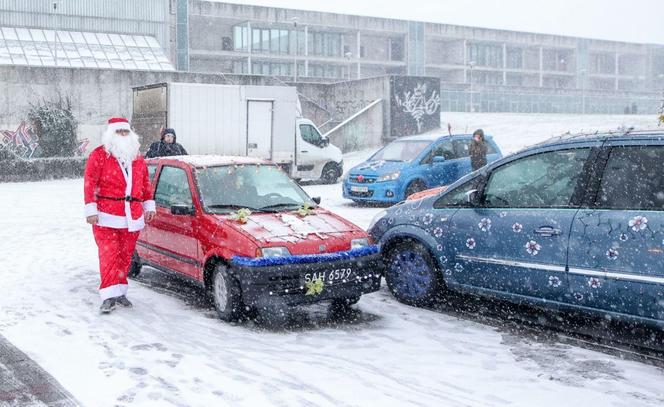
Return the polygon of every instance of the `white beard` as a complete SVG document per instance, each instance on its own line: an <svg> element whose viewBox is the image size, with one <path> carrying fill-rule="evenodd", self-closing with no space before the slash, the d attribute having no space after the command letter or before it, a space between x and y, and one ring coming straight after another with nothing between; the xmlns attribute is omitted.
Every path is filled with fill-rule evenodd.
<svg viewBox="0 0 664 407"><path fill-rule="evenodd" d="M126 136L121 136L112 131L107 130L102 137L102 142L106 150L118 159L123 166L128 167L134 159L138 156L140 145L137 134L132 131Z"/></svg>

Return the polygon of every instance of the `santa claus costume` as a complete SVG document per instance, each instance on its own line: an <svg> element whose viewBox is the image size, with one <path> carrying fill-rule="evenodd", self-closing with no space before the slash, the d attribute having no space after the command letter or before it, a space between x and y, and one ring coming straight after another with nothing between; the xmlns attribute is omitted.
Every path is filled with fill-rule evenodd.
<svg viewBox="0 0 664 407"><path fill-rule="evenodd" d="M101 283L99 290L102 301L101 311L105 313L110 311L117 305L132 306L126 297L128 287L127 275L138 237L145 224L144 212L156 212L146 163L140 154L138 137L131 129L126 118L111 118L108 122L108 127L102 138L102 145L91 152L86 165L84 179L85 216L93 226L93 233L98 249Z"/></svg>

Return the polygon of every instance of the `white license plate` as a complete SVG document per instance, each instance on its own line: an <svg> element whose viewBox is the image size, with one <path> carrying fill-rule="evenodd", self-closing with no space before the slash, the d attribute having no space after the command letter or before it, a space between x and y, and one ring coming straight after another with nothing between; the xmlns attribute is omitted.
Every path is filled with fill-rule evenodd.
<svg viewBox="0 0 664 407"><path fill-rule="evenodd" d="M368 192L368 187L364 186L351 186L350 189L353 192Z"/></svg>
<svg viewBox="0 0 664 407"><path fill-rule="evenodd" d="M319 279L323 281L324 284L329 284L342 283L347 282L354 278L354 274L352 268L348 267L349 268L341 268L332 270L309 273L304 274L302 278L303 284L307 284Z"/></svg>

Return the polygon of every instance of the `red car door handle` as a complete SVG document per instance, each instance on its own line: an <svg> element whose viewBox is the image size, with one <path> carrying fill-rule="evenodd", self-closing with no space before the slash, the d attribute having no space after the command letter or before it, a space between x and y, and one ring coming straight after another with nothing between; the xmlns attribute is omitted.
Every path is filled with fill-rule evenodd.
<svg viewBox="0 0 664 407"><path fill-rule="evenodd" d="M534 230L534 233L541 236L548 237L556 236L561 234L561 230L559 229L548 226L544 226Z"/></svg>

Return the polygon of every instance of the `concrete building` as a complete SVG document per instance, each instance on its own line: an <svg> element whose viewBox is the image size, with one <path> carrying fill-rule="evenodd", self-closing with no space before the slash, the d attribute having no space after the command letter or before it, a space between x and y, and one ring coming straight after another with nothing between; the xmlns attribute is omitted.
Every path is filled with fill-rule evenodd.
<svg viewBox="0 0 664 407"><path fill-rule="evenodd" d="M441 79L441 106L443 111L483 111L589 113L653 113L657 111L664 83L664 45L639 44L399 20L244 5L202 0L0 0L0 65L66 67L74 69L171 71L262 76L290 83L328 83L390 75L410 75L436 77Z"/></svg>
<svg viewBox="0 0 664 407"><path fill-rule="evenodd" d="M272 75L291 81L336 81L394 74L440 76L442 85L443 111L496 111L597 113L652 112L656 110L659 93L664 87L664 45L628 43L561 36L327 13L196 0L171 0L183 4L181 9L188 8L188 69L199 72L231 72L239 74Z"/></svg>

